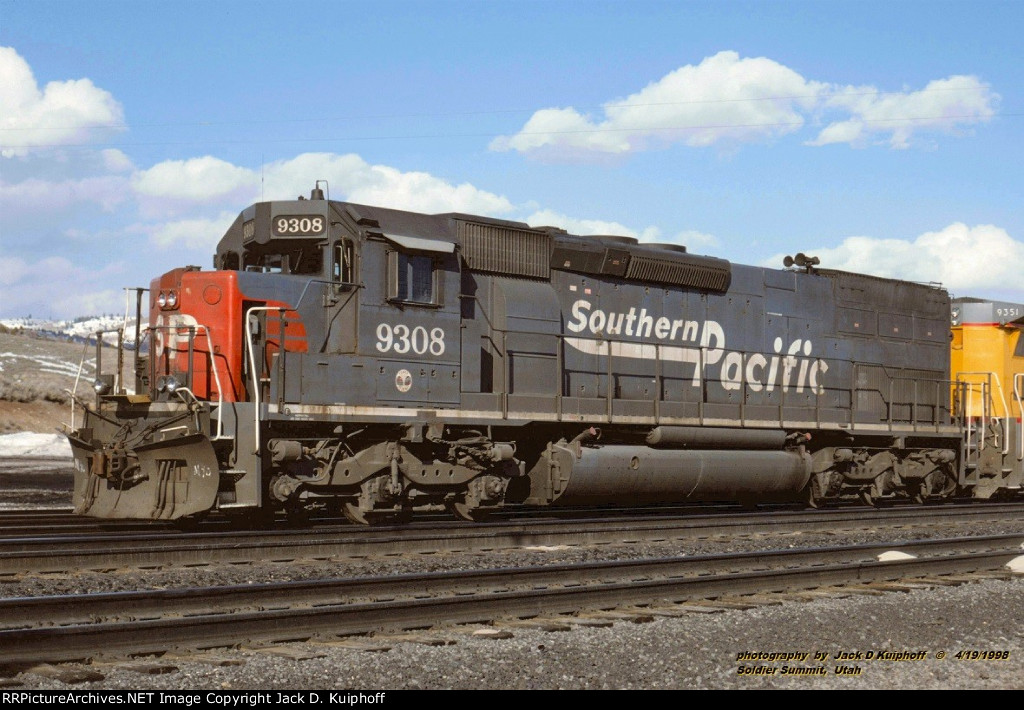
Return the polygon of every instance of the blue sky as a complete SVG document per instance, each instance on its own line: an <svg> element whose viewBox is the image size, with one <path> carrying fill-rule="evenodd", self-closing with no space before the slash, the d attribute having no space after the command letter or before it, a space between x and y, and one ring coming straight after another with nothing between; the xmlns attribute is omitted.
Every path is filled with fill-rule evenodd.
<svg viewBox="0 0 1024 710"><path fill-rule="evenodd" d="M333 198L430 212L461 211L564 227L578 233L629 234L647 241L672 241L737 262L780 266L782 255L802 251L820 256L825 266L945 284L954 294L1023 301L1024 223L1021 213L1024 118L1020 44L1024 2L332 2L152 2L0 0L0 316L66 317L123 310L123 286L145 285L158 273L189 263L209 267L215 244L235 215L254 200L292 198L327 178Z"/></svg>

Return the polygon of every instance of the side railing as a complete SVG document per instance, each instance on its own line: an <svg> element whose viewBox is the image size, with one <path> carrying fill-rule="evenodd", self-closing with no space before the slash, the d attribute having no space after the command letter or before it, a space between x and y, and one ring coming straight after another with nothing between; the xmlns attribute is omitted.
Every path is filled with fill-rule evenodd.
<svg viewBox="0 0 1024 710"><path fill-rule="evenodd" d="M109 392L124 394L123 382L124 346L124 327L115 329L102 329L94 332L96 342L95 346L94 387L97 397ZM71 430L76 429L76 405L79 401L77 392L87 360L89 342L86 340L73 386L70 390L64 390L69 393L71 402L70 407L71 420L70 425ZM111 374L103 373L103 358L104 336L111 333L117 334L117 370ZM85 408L84 404L80 405Z"/></svg>
<svg viewBox="0 0 1024 710"><path fill-rule="evenodd" d="M965 410L966 426L965 434L968 445L968 464L976 463L977 458L987 445L987 432L991 429L994 433L996 445L1004 456L1010 452L1010 438L1005 434L1008 430L1008 418L1011 412L1000 380L996 373L988 371L969 371L957 373L957 383L963 383L966 390L962 403ZM1001 405L1001 415L996 415L994 411L996 403ZM1015 393L1016 400L1019 406L1020 396ZM976 423L980 424L980 431L975 427ZM977 446L972 445L977 438Z"/></svg>
<svg viewBox="0 0 1024 710"><path fill-rule="evenodd" d="M217 418L216 433L212 439L216 441L226 438L223 432L223 417L219 415L223 410L224 392L216 360L216 348L212 333L208 327L202 324L185 326L169 325L147 327L144 332L153 344L157 339L156 333L164 333L162 353L156 353L152 347L149 362L151 390L157 386L157 375L158 359L162 361L165 376L170 374L170 352L172 348L172 340L169 336L173 333L176 340L182 331L187 331L187 360L185 374L185 382L174 388L174 393L183 399L183 395L186 391L196 402L200 401L193 391L196 370L195 363L197 352L195 345L196 335L201 332L206 338L207 349L197 353L208 357L206 372L212 376L217 394L216 408ZM173 349L176 354L178 347L175 343Z"/></svg>
<svg viewBox="0 0 1024 710"><path fill-rule="evenodd" d="M1024 461L1024 373L1015 373L1013 381L1013 395L1016 406L1016 417L1018 438L1016 442L1017 447L1016 454L1018 461Z"/></svg>

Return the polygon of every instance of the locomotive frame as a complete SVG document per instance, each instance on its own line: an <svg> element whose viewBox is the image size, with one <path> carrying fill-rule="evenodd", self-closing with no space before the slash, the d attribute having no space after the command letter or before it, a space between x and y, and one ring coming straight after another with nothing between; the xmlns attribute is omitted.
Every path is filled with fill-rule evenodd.
<svg viewBox="0 0 1024 710"><path fill-rule="evenodd" d="M875 504L900 496L935 501L963 491L982 498L1019 491L1023 467L1008 443L1020 436L1012 416L992 416L992 379L950 376L950 296L939 287L817 268L777 269L737 265L667 244L641 244L631 237L570 235L563 230L456 213L429 215L328 200L318 184L308 199L256 203L242 212L218 244L213 271L178 268L151 282L148 358L138 358L133 394L118 375L102 380L81 426L68 433L76 459L75 505L78 512L91 516L190 520L216 509L253 521L279 508L300 519L315 506L339 507L355 523L406 519L415 510L444 508L473 521L510 502L543 505L637 504L694 500L758 501L800 498L815 506L853 495Z"/></svg>

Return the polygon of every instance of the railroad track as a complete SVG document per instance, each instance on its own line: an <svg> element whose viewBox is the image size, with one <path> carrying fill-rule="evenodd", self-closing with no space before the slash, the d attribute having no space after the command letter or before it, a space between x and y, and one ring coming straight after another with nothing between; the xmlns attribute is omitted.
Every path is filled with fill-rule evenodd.
<svg viewBox="0 0 1024 710"><path fill-rule="evenodd" d="M932 585L946 583L941 576L1002 569L1023 551L1024 533L918 541L894 545L865 545L467 571L203 588L94 594L0 600L0 664L11 665L159 653L174 649L199 649L265 642L305 641L467 623L499 624L540 617L555 619L587 610L644 609L646 614L684 615L693 601L922 578Z"/></svg>
<svg viewBox="0 0 1024 710"><path fill-rule="evenodd" d="M1020 506L994 504L989 506L904 508L880 511L862 508L827 511L813 510L748 514L679 516L635 516L612 518L485 523L472 525L448 522L377 528L324 526L311 529L244 532L173 533L168 531L15 537L0 539L0 575L10 576L29 573L295 561L514 550L529 547L574 546L640 543L667 543L715 537L848 532L951 525L973 529L989 524L1024 519Z"/></svg>
<svg viewBox="0 0 1024 710"><path fill-rule="evenodd" d="M611 507L573 508L510 506L492 515L491 523L548 520L574 520L600 517L629 520L644 517L673 517L703 515L737 515L798 513L806 509L805 505L792 503L762 504L752 510L733 503L716 504L655 505L636 508ZM51 534L57 531L72 533L142 531L174 533L183 531L169 521L98 519L76 515L71 508L0 509L0 538ZM280 529L325 526L352 528L352 523L342 516L320 513L301 524L292 524L281 514L269 527ZM215 512L195 525L191 532L200 532L253 530ZM1019 508L1024 514L1024 500L1017 503L982 503L969 499L957 500L942 505L941 510L948 510L974 507L988 510L999 504L1008 514L1015 514ZM462 525L461 521L454 521L449 513L419 513L415 523ZM848 510L870 511L860 503L844 503L828 507L827 511ZM920 507L909 501L898 501L892 509L905 510ZM356 525L354 529L366 529Z"/></svg>
<svg viewBox="0 0 1024 710"><path fill-rule="evenodd" d="M154 530L165 527L159 523L132 521L104 521L85 518L74 514L71 508L53 508L26 510L0 511L0 538L51 535L55 533L66 534L93 534L108 531L112 532Z"/></svg>
<svg viewBox="0 0 1024 710"><path fill-rule="evenodd" d="M67 533L78 533L143 530L172 533L181 531L172 522L154 521L99 519L74 515L72 508L41 508L0 511L0 538L51 534L57 530ZM518 520L562 520L599 517L619 518L654 517L709 514L733 514L742 509L736 504L662 505L631 509L625 508L557 508L509 507L493 516L493 522L510 522ZM291 525L284 516L279 516L270 527L289 528L325 525L352 527L352 523L340 515L319 514L302 525ZM193 532L206 532L239 529L239 525L223 515L213 514L195 525ZM454 524L451 515L446 513L420 513L416 519L417 523ZM765 510L783 511L801 509L794 504L765 505Z"/></svg>

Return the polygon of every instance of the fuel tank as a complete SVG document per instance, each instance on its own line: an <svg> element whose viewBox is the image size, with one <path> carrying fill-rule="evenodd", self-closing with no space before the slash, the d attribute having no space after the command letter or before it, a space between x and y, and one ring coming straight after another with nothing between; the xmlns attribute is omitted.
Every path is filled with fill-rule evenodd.
<svg viewBox="0 0 1024 710"><path fill-rule="evenodd" d="M550 446L530 473L531 491L528 503L563 505L630 505L666 502L751 500L794 498L808 483L811 473L811 456L802 450L669 450L633 445L582 446L561 443Z"/></svg>

